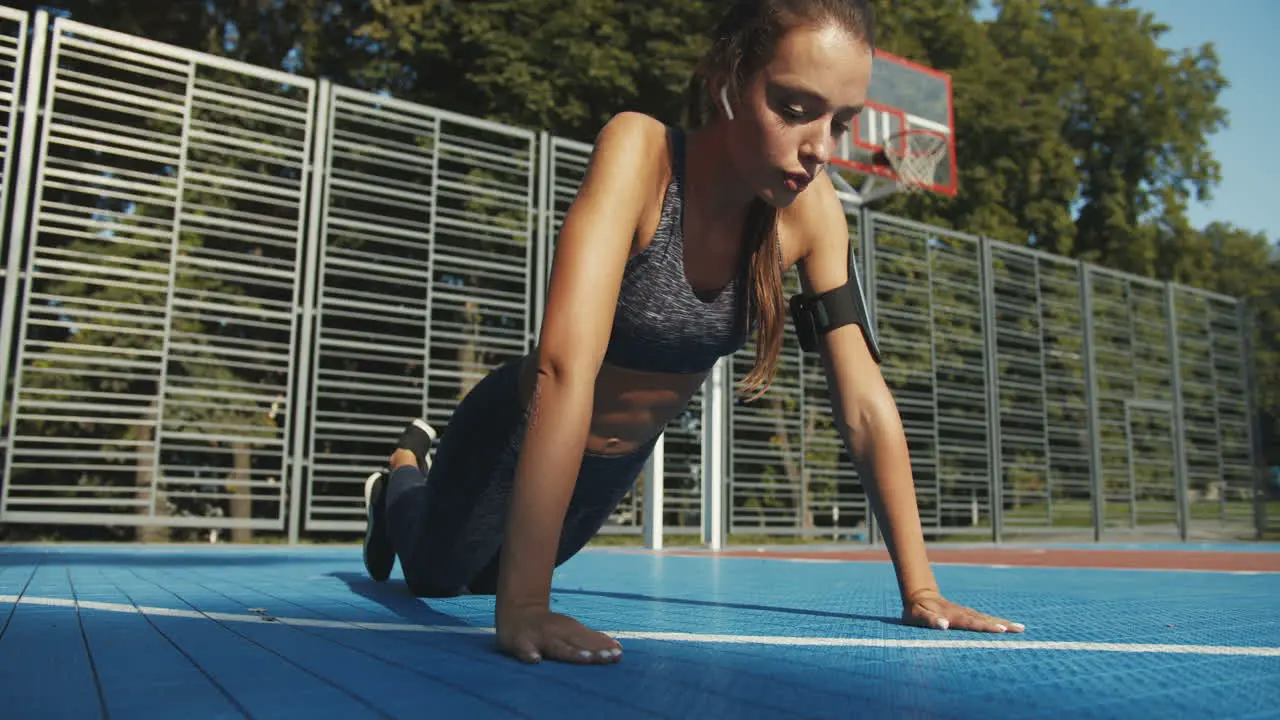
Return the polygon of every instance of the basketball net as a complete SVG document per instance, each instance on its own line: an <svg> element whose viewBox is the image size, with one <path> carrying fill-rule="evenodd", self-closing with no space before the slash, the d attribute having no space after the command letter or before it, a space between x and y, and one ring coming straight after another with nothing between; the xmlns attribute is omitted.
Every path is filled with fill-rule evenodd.
<svg viewBox="0 0 1280 720"><path fill-rule="evenodd" d="M883 156L880 162L886 164L894 172L894 178L873 174L867 175L861 188L855 189L838 172L831 172L830 176L842 198L858 206L870 203L898 192L918 193L935 185L937 168L949 149L947 136L938 132L921 128L914 128L891 136L882 148Z"/></svg>
<svg viewBox="0 0 1280 720"><path fill-rule="evenodd" d="M889 163L897 175L902 192L920 192L925 186L934 182L938 165L946 153L947 143L944 135L934 131L922 129L911 129L894 136L885 146L884 151Z"/></svg>

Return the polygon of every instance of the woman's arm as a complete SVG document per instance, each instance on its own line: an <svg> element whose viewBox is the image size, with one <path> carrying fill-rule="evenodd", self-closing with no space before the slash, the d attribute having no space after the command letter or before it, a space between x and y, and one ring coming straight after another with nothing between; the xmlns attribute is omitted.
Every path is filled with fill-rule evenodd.
<svg viewBox="0 0 1280 720"><path fill-rule="evenodd" d="M892 558L907 620L917 624L980 630L1022 629L1019 625L986 616L943 600L927 556L904 427L892 395L858 325L848 324L833 330L820 339L819 346L829 388L834 421L852 457L873 511L883 528L887 548ZM800 263L802 290L809 295L820 294L842 286L849 280L850 242L846 214L828 178L823 174L789 213L787 225L802 253Z"/></svg>
<svg viewBox="0 0 1280 720"><path fill-rule="evenodd" d="M830 392L833 420L849 450L872 508L884 529L886 544L896 568L899 587L904 600L917 592L938 590L926 553L906 439L894 399L867 345L861 328L852 324L835 329L820 339L819 348ZM820 294L844 285L849 279L850 244L847 218L828 178L823 174L806 193L803 204L797 202L789 224L804 254L800 262L802 290L808 295Z"/></svg>
<svg viewBox="0 0 1280 720"><path fill-rule="evenodd" d="M664 126L641 114L622 114L610 121L600 133L583 183L565 219L556 247L543 324L536 354L536 374L529 408L530 418L517 465L498 577L496 619L499 627L548 610L552 573L566 509L573 491L590 428L594 387L608 342L624 267L655 177L665 146Z"/></svg>

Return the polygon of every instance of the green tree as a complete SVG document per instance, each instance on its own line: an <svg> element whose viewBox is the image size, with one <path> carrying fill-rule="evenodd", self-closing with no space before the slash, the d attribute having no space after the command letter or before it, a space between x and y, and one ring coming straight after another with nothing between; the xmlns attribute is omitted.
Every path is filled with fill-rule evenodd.
<svg viewBox="0 0 1280 720"><path fill-rule="evenodd" d="M444 0L372 0L374 20L358 29L361 36L381 48L386 63L415 69L403 86L404 98L508 123L547 130L573 139L590 140L609 117L624 109L643 110L674 123L679 120L689 71L705 47L704 35L719 4L702 0L649 4L611 0L501 0L461 3Z"/></svg>
<svg viewBox="0 0 1280 720"><path fill-rule="evenodd" d="M1032 71L1027 94L1057 102L1065 116L1058 134L1071 147L1079 190L1074 243L1048 237L1056 251L1146 276L1155 275L1159 226L1180 226L1189 199L1207 200L1221 172L1208 147L1209 137L1226 126L1226 111L1216 102L1225 85L1212 44L1178 53L1163 49L1159 42L1168 29L1149 13L1130 8L1126 2L1101 4L1087 0L1052 1L1004 0L996 4L1000 12L989 28L993 40L1008 56L1024 58Z"/></svg>
<svg viewBox="0 0 1280 720"><path fill-rule="evenodd" d="M373 18L369 0L212 0L208 2L139 0L123 3L112 0L51 0L45 4L51 12L81 22L156 41L266 67L290 70L313 77L333 77L349 84L359 75L351 70L365 70L371 58L377 57L377 49L365 45L354 29Z"/></svg>

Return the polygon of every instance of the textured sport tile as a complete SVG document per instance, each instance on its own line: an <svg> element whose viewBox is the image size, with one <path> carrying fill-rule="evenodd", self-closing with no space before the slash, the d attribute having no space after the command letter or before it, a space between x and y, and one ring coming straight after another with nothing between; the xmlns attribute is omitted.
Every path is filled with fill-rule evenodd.
<svg viewBox="0 0 1280 720"><path fill-rule="evenodd" d="M1280 577L1169 572L1030 568L938 567L937 575L948 598L1028 624L1028 634L990 635L903 627L896 618L898 597L891 567L875 563L825 563L587 551L556 572L553 606L597 629L619 633L627 654L616 666L583 668L548 662L529 667L499 655L493 646L491 596L428 600L411 597L398 577L381 585L364 578L357 548L93 548L0 549L0 677L21 679L18 690L6 682L1 707L29 708L45 701L81 717L166 717L185 700L186 714L204 717L563 717L1063 717L1264 716L1280 704L1280 624L1273 618Z"/></svg>

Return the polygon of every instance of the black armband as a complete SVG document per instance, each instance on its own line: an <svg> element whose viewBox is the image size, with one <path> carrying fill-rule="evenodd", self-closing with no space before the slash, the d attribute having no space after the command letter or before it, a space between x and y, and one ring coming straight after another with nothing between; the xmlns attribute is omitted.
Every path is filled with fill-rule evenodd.
<svg viewBox="0 0 1280 720"><path fill-rule="evenodd" d="M880 349L872 327L865 299L855 266L851 264L849 281L845 285L817 296L794 295L790 301L790 309L802 349L806 352L816 351L819 336L824 335L839 327L850 324L859 324L871 355L878 365L881 361Z"/></svg>

